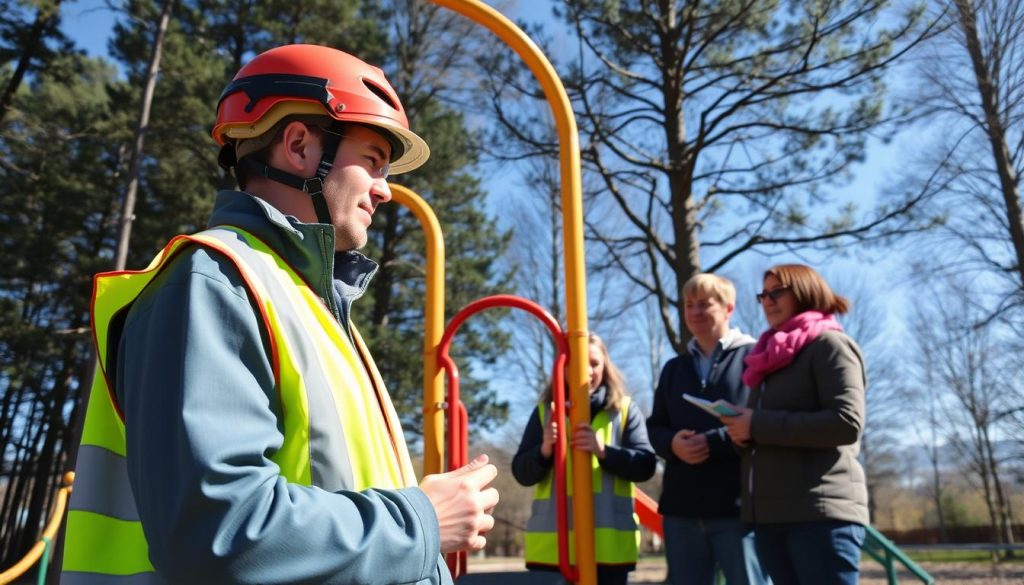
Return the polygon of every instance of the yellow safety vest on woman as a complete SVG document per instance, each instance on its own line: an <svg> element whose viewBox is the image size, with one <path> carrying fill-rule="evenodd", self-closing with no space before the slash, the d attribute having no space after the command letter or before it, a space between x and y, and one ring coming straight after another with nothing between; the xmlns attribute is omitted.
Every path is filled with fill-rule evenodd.
<svg viewBox="0 0 1024 585"><path fill-rule="evenodd" d="M269 336L270 358L281 406L284 439L280 449L270 457L289 482L306 486L328 484L333 489L361 491L371 487L392 489L415 486L415 477L398 419L372 359L354 328L351 339L321 299L279 255L252 235L236 227L224 226L195 234L175 237L145 270L105 273L95 278L92 313L98 365L90 396L77 463L76 480L69 508L61 583L74 585L107 583L132 584L162 583L149 560L148 549L129 484L126 463L125 424L114 394L107 366L110 352L117 353L117 339L111 338L111 323L120 319L143 290L184 246L201 245L220 252L237 266ZM345 435L341 429L358 429Z"/></svg>
<svg viewBox="0 0 1024 585"><path fill-rule="evenodd" d="M638 528L638 519L634 512L635 487L633 482L615 476L602 470L596 457L591 457L595 536L596 563L630 565L636 564L640 536ZM553 485L553 469L535 488L531 516L527 524L525 539L526 564L558 566L557 523ZM617 446L621 444L631 398L624 397L619 408L618 416L609 416L609 411L602 409L592 420L591 425L604 445ZM567 508L571 519L573 486L571 473L566 473ZM569 530L570 564L575 562L575 534ZM542 426L546 424L545 404L538 405L538 416ZM572 468L570 449L567 455L566 466L567 470Z"/></svg>

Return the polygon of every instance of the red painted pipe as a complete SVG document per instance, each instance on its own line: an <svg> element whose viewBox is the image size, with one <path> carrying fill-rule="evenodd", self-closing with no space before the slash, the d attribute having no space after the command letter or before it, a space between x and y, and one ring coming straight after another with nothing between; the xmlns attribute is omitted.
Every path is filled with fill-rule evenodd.
<svg viewBox="0 0 1024 585"><path fill-rule="evenodd" d="M556 320L545 310L534 302L512 295L495 295L473 301L457 313L446 328L438 348L438 367L445 370L448 383L447 405L448 423L448 471L457 469L468 463L468 415L459 395L459 376L457 367L449 355L449 349L455 334L464 321L477 312L496 307L517 308L535 316L548 328L556 345L557 352L552 374L554 405L552 416L559 421L554 460L556 511L558 534L559 565L562 575L569 581L574 582L578 580L578 569L569 563L568 538L568 514L566 480L566 454L564 369L568 358L568 346L565 336ZM446 559L452 574L456 578L466 570L466 552L449 554Z"/></svg>

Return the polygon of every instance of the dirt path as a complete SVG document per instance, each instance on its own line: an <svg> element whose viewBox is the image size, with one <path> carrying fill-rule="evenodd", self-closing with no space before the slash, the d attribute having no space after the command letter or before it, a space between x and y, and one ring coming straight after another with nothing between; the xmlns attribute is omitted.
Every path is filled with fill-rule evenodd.
<svg viewBox="0 0 1024 585"><path fill-rule="evenodd" d="M1007 563L995 565L980 563L926 563L921 563L922 568L935 578L937 584L946 585L1024 585L1024 563ZM861 585L887 585L884 569L875 563L866 563L862 568ZM912 584L921 582L909 574L902 571L898 573L901 583Z"/></svg>
<svg viewBox="0 0 1024 585"><path fill-rule="evenodd" d="M994 566L980 563L921 563L922 568L934 577L938 585L1024 585L1024 563L1011 563ZM665 576L665 565L662 559L642 559L629 580L633 583L663 583ZM468 569L470 573L479 572L506 571L514 572L524 570L522 559L496 558L488 559L470 559ZM863 564L860 585L888 585L885 573L880 565L870 561ZM901 571L898 575L901 584L913 585L921 582L908 573Z"/></svg>

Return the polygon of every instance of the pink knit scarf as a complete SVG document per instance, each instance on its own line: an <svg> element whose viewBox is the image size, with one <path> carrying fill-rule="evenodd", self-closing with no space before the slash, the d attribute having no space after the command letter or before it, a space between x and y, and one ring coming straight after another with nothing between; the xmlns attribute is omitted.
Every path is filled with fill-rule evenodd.
<svg viewBox="0 0 1024 585"><path fill-rule="evenodd" d="M783 368L791 363L799 351L823 332L831 330L842 331L842 327L832 314L827 314L817 311L806 311L792 317L779 329L769 329L761 335L755 347L744 361L746 365L742 378L744 384L751 388L758 386L768 374Z"/></svg>

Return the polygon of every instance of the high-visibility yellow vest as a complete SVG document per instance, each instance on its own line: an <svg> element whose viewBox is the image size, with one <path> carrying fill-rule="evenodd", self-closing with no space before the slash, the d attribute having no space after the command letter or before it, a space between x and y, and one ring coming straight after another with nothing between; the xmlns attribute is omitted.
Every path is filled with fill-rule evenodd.
<svg viewBox="0 0 1024 585"><path fill-rule="evenodd" d="M183 246L200 245L220 252L234 263L247 286L269 336L270 358L281 405L284 440L279 450L270 457L288 482L327 489L360 491L372 487L390 489L415 485L415 477L397 415L374 364L354 327L351 339L321 299L281 257L256 237L236 227L224 226L192 235L176 236L144 270L100 274L95 278L92 313L98 364L90 395L67 522L62 583L79 584L118 583L141 584L162 583L149 560L147 544L129 486L126 464L125 425L117 404L107 369L109 351L117 352L116 340L108 338L111 321L124 312ZM342 434L342 429L358 429L357 433Z"/></svg>
<svg viewBox="0 0 1024 585"><path fill-rule="evenodd" d="M595 535L595 561L600 564L635 564L638 554L639 540L638 519L634 511L635 486L632 482L615 476L602 470L596 457L590 456L591 461ZM558 566L557 523L552 471L535 487L531 516L527 524L525 538L525 555L527 564ZM617 446L621 445L631 399L626 396L620 405L618 416L609 416L609 411L601 409L590 424L605 445ZM571 472L567 472L567 500L569 523L571 528L573 484ZM569 530L570 563L575 563L575 543L574 532ZM538 406L538 415L542 425L546 423L545 405ZM572 451L570 448L566 460L566 471L572 470ZM562 428L569 428L567 420Z"/></svg>

